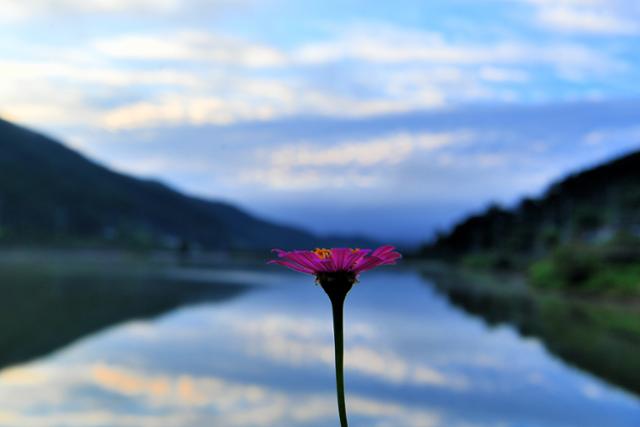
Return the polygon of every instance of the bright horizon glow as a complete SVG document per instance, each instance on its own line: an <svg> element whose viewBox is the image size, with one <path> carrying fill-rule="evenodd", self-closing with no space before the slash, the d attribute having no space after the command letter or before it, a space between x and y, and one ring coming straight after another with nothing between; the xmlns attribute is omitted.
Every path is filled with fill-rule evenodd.
<svg viewBox="0 0 640 427"><path fill-rule="evenodd" d="M389 241L417 243L470 212L495 201L510 203L525 195L536 194L562 175L640 147L640 4L632 0L517 0L512 2L457 0L435 4L409 0L389 4L354 1L295 2L287 0L149 0L6 0L0 22L0 116L53 134L64 142L110 167L141 176L153 176L190 193L237 203L255 213L322 233L361 233Z"/></svg>

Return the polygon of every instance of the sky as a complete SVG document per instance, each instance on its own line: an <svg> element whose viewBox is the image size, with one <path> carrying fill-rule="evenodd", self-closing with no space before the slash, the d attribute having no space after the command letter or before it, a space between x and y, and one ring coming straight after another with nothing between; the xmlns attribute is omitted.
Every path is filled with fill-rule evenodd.
<svg viewBox="0 0 640 427"><path fill-rule="evenodd" d="M0 116L52 135L83 154L118 171L160 180L190 194L232 202L262 217L324 233L358 233L397 243L418 243L493 202L509 205L526 195L539 195L553 180L640 147L640 2L633 0L411 0L382 1L204 0L0 0Z"/></svg>

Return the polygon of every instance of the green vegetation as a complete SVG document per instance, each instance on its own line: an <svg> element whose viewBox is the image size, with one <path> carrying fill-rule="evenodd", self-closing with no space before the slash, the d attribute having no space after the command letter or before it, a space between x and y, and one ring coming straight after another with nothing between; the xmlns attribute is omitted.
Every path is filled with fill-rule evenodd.
<svg viewBox="0 0 640 427"><path fill-rule="evenodd" d="M498 271L509 271L515 269L520 264L520 260L509 254L498 252L486 252L484 253L474 253L461 257L461 265L467 268L474 269Z"/></svg>
<svg viewBox="0 0 640 427"><path fill-rule="evenodd" d="M421 252L423 256L455 263L467 267L502 271L506 270L526 272L535 286L547 289L566 289L574 292L623 294L640 294L640 151L600 166L571 176L553 185L541 197L524 199L513 210L494 205L481 214L472 216L457 225L449 233L442 233L431 243L423 247Z"/></svg>
<svg viewBox="0 0 640 427"><path fill-rule="evenodd" d="M640 294L640 264L637 260L637 255L640 250L640 243L632 246L621 244L615 240L607 245L580 246L576 245L560 247L544 258L532 264L529 270L529 276L533 285L543 289L560 289L616 295L625 295Z"/></svg>

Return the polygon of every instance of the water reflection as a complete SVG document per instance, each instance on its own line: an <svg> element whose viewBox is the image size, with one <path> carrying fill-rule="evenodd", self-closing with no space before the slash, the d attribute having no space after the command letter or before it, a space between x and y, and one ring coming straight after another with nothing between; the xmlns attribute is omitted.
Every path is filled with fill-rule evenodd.
<svg viewBox="0 0 640 427"><path fill-rule="evenodd" d="M332 329L325 319L298 319L275 314L249 319L235 326L236 336L250 345L250 352L283 364L298 366L304 365L311 366L320 364L330 368L334 366L334 352L331 340ZM372 325L360 323L349 326L345 337L350 343L345 352L345 369L390 383L401 384L429 385L447 388L462 389L467 387L467 383L463 377L441 372L423 363L408 361L385 346L379 339Z"/></svg>
<svg viewBox="0 0 640 427"><path fill-rule="evenodd" d="M559 295L544 295L527 292L523 289L515 289L507 279L497 286L489 286L464 274L450 271L430 272L429 277L434 277L437 289L454 305L482 318L491 326L502 324L513 325L522 335L540 337L548 349L566 361L596 374L635 393L640 394L640 311L632 305L619 303L615 304L605 304L595 301L564 298Z"/></svg>
<svg viewBox="0 0 640 427"><path fill-rule="evenodd" d="M107 270L90 270L41 271L31 266L4 266L0 271L0 349L0 368L41 356L111 325L135 318L152 317L184 305L202 301L223 301L234 297L245 291L246 287L219 282L206 285L194 281L170 279L145 272L126 275Z"/></svg>
<svg viewBox="0 0 640 427"><path fill-rule="evenodd" d="M298 426L318 427L336 424L329 303L321 290L297 275L264 275L273 286L258 287L221 303L182 307L154 320L137 320L102 331L42 360L0 371L0 426L263 426L267 427ZM446 300L425 287L418 274L390 272L371 275L349 295L346 317L346 383L351 423L353 427L483 427L496 426L541 427L636 426L640 415L639 400L554 360L536 340L522 338L508 328L489 329L480 321L452 308Z"/></svg>

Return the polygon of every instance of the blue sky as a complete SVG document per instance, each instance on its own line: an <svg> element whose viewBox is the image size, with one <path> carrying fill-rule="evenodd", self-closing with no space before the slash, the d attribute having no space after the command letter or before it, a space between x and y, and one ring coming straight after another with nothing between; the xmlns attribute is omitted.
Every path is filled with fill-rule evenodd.
<svg viewBox="0 0 640 427"><path fill-rule="evenodd" d="M566 173L640 147L640 3L633 0L474 0L369 2L362 1L198 0L3 0L0 28L0 116L46 131L91 157L121 171L164 180L175 187L199 195L233 201L260 215L323 232L359 232L389 240L417 242L491 201L510 203L525 194L539 194L550 182Z"/></svg>

